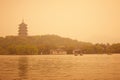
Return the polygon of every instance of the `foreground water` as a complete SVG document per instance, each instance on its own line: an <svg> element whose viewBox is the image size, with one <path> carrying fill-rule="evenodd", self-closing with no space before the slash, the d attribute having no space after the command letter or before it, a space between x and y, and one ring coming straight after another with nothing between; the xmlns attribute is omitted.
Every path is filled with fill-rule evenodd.
<svg viewBox="0 0 120 80"><path fill-rule="evenodd" d="M32 56L34 55L24 56L25 55L19 56L10 56L8 55L0 56L0 80L120 80L120 55L115 54L113 55L85 55L81 56L65 55L40 55Z"/></svg>

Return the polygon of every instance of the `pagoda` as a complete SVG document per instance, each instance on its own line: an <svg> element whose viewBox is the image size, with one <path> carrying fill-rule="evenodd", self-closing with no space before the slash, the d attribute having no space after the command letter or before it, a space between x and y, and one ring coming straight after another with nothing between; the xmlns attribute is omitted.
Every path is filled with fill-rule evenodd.
<svg viewBox="0 0 120 80"><path fill-rule="evenodd" d="M28 35L27 32L27 24L24 23L24 21L23 19L21 24L19 24L18 36L20 36L24 37Z"/></svg>

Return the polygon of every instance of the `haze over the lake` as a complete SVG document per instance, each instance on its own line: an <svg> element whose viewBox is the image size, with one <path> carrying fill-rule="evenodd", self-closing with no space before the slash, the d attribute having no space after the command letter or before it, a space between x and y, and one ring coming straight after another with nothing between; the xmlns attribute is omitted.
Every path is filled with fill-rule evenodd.
<svg viewBox="0 0 120 80"><path fill-rule="evenodd" d="M24 19L26 24L28 24L28 29L29 35L37 35L54 34L59 35L64 37L68 37L74 39L76 39L82 41L95 43L99 42L100 43L107 43L105 42L113 43L120 42L120 0L0 0L0 36L15 35L19 34L18 33L18 23L19 25L24 17Z"/></svg>

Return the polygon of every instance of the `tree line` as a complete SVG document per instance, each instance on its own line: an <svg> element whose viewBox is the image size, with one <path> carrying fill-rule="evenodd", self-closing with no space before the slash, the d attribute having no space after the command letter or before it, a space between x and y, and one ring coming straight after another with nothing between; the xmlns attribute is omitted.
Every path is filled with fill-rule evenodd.
<svg viewBox="0 0 120 80"><path fill-rule="evenodd" d="M60 48L61 49L65 50L67 53L68 54L73 54L73 50L77 49L81 49L86 54L97 54L114 53L120 53L120 43L110 44L109 43L105 44L99 44L101 43L94 44L87 42L83 42L75 40L73 40L69 38L65 38L55 35L44 35L42 36L30 36L26 37L12 36L7 36L4 38L5 37L0 37L0 54L3 55L14 55L18 54L19 55L38 55L42 53L43 54L50 54L50 50L52 49L52 50Z"/></svg>

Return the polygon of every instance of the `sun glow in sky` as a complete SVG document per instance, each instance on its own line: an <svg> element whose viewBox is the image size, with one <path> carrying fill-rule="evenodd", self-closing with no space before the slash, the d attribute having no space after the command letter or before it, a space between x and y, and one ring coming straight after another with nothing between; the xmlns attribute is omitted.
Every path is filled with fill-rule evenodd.
<svg viewBox="0 0 120 80"><path fill-rule="evenodd" d="M24 17L24 19L26 24L28 24L28 27L29 35L37 35L54 34L65 37L67 37L81 41L96 43L98 42L101 43L108 43L106 42L113 43L120 42L120 35L119 37L120 31L120 0L0 0L0 36L15 35L17 35L18 31L18 23L19 25Z"/></svg>

